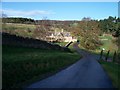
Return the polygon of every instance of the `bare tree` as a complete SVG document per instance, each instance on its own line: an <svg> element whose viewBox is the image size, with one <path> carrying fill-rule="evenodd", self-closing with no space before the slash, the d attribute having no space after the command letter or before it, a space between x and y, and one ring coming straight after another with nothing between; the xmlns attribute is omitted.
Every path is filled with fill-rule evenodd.
<svg viewBox="0 0 120 90"><path fill-rule="evenodd" d="M49 35L49 32L51 28L51 25L50 20L47 19L47 17L43 17L43 18L44 19L35 21L35 24L36 28L34 32L34 36L33 37L37 39L45 40L45 42L47 38L45 37Z"/></svg>

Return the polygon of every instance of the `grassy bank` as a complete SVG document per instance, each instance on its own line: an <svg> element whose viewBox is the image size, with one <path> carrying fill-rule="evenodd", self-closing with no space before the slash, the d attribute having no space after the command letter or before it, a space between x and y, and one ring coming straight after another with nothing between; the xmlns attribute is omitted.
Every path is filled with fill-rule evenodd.
<svg viewBox="0 0 120 90"><path fill-rule="evenodd" d="M117 64L112 62L108 62L100 61L100 63L103 67L104 69L107 73L111 79L114 87L119 88L119 90L120 90L120 85L119 87L120 79L119 80L120 73L120 64Z"/></svg>
<svg viewBox="0 0 120 90"><path fill-rule="evenodd" d="M78 60L79 60L81 56L80 56L76 53L70 53L61 51L49 50L44 50L32 48L19 47L7 46L3 46L2 51L2 57L3 61L2 65L3 69L3 79L2 77L3 88L17 87L21 87L23 86L31 83L41 79L47 76L48 74L55 73L61 69L70 65L74 63Z"/></svg>

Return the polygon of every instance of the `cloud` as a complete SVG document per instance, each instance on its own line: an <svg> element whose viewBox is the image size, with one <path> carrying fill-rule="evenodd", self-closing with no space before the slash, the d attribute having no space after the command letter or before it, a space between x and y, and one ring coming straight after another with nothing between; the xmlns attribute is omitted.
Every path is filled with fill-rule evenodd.
<svg viewBox="0 0 120 90"><path fill-rule="evenodd" d="M0 10L0 12L1 12L7 15L7 16L14 17L34 17L42 15L47 15L56 14L54 12L42 10L36 10L26 11L16 10L6 9L2 9L4 10Z"/></svg>

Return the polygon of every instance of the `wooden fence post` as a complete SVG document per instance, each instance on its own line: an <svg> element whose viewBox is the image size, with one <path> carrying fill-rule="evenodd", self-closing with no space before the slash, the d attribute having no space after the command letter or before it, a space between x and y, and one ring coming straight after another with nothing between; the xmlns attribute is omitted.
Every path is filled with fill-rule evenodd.
<svg viewBox="0 0 120 90"><path fill-rule="evenodd" d="M116 52L115 50L113 57L113 62L117 61L116 60Z"/></svg>
<svg viewBox="0 0 120 90"><path fill-rule="evenodd" d="M101 50L100 57L99 59L102 60L103 52L103 50Z"/></svg>
<svg viewBox="0 0 120 90"><path fill-rule="evenodd" d="M105 60L107 61L107 60L109 56L110 50L108 50Z"/></svg>

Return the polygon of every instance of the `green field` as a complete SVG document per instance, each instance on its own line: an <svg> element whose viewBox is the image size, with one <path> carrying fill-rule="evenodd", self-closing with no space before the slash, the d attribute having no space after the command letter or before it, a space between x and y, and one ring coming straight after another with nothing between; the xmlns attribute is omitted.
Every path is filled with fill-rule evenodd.
<svg viewBox="0 0 120 90"><path fill-rule="evenodd" d="M27 37L32 37L32 35L34 31L36 28L36 26L31 24L14 24L11 23L7 24L2 24L2 31L5 32L13 34L20 36Z"/></svg>
<svg viewBox="0 0 120 90"><path fill-rule="evenodd" d="M100 47L100 49L105 48L106 51L111 50L111 52L117 51L117 49L118 49L116 45L113 41L114 40L112 36L110 35L104 35L106 36L101 36L100 38L103 44L104 45Z"/></svg>
<svg viewBox="0 0 120 90"><path fill-rule="evenodd" d="M59 43L54 43L57 44L64 47L68 42L57 42Z"/></svg>
<svg viewBox="0 0 120 90"><path fill-rule="evenodd" d="M73 44L77 42L75 42L71 43L68 47L72 52L76 52L74 48L73 49ZM66 47L64 46L70 42L57 42L59 43L55 43L63 47ZM81 48L81 47L80 46L80 48Z"/></svg>
<svg viewBox="0 0 120 90"><path fill-rule="evenodd" d="M118 51L118 47L115 42L112 42L116 39L111 35L106 35L108 34L101 36L99 36L99 39L101 39L101 42L104 44L102 45L97 49L93 51L90 51L93 53L100 54L102 49L104 48L105 50L104 49L103 54L105 57L108 52L108 50L110 50L109 57L111 57L112 58L116 50L117 51Z"/></svg>
<svg viewBox="0 0 120 90"><path fill-rule="evenodd" d="M112 62L108 62L100 61L100 63L103 67L104 69L107 73L111 79L114 87L119 88L119 90L120 90L120 85L119 87L120 79L119 80L120 73L120 64L117 64Z"/></svg>
<svg viewBox="0 0 120 90"><path fill-rule="evenodd" d="M6 30L13 30L20 29L23 30L21 29L25 30L29 29L34 30L36 28L35 25L29 24L14 24L10 23L8 24L2 24L2 28Z"/></svg>
<svg viewBox="0 0 120 90"><path fill-rule="evenodd" d="M20 47L8 46L3 46L2 49L2 63L3 79L2 77L3 88L18 87L24 87L22 86L30 84L38 80L40 80L54 73L55 73L60 70L74 63L80 59L82 57L76 53L72 53L60 51L54 50L46 50L31 48Z"/></svg>

